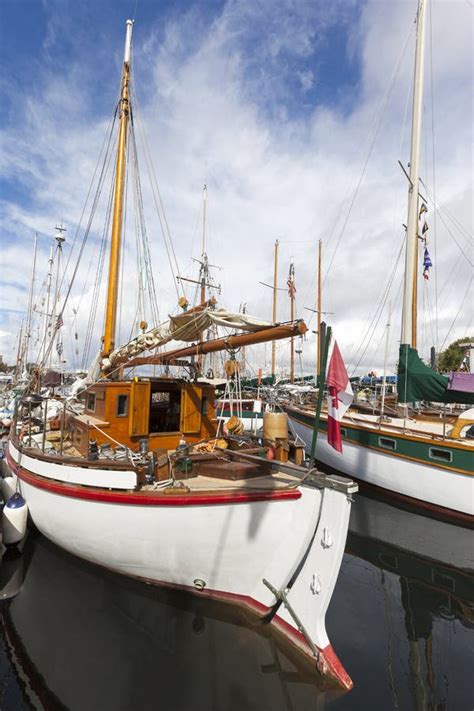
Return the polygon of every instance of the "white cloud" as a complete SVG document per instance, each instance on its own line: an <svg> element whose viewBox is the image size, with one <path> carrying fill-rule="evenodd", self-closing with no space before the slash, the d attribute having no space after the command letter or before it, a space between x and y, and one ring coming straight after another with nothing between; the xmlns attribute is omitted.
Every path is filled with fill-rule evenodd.
<svg viewBox="0 0 474 711"><path fill-rule="evenodd" d="M380 319L359 367L381 367L384 348L374 349L382 340L387 308L376 310L402 240L406 206L406 181L396 161L408 162L409 132L405 117L411 81L415 3L366 3L350 34L350 55L361 62L361 78L344 112L321 105L298 113L278 75L287 76L291 56L303 60L317 49L337 17L354 9L349 4L301 3L298 12L288 17L288 3L227 3L220 15L207 25L200 4L169 20L159 44L157 27L135 27L135 66L138 97L182 274L190 273L199 250L198 206L203 183L209 184L209 250L211 263L222 265L223 303L233 309L246 300L248 312L269 318L271 293L257 283L272 280L273 239L280 237L280 282L284 286L290 256L296 258L298 315L309 318L305 306L314 306L317 238L323 238L325 270L335 255L325 286L324 303L342 350L356 364L365 347L357 348L374 314ZM19 282L16 264L26 264L25 289L3 288L6 306L25 306L31 235L36 230L47 235L62 218L73 233L106 128L106 120L94 118L82 109L90 103L89 87L95 77L80 81L91 65L79 66L79 56L74 64L42 77L45 91L29 100L17 97L15 125L3 131L5 177L19 181L33 198L30 207L4 199L1 230L17 238L4 252L2 279ZM472 109L469 90L472 85L472 34L469 8L461 2L434 2L432 22L436 199L472 233ZM449 329L472 273L438 215L436 249L433 236L430 251L438 269L440 342ZM176 299L149 188L143 175L144 196L162 316L175 309ZM423 174L433 190L431 91L426 90ZM393 281L392 368L396 358L400 303L401 264ZM412 34L379 124L379 106L406 39ZM472 299L451 333L451 340L472 330ZM10 351L19 319L9 312L4 321ZM296 70L303 90L310 89L314 80L312 67ZM435 296L420 295L420 321L434 306ZM83 337L91 294L87 291L77 327ZM420 346L426 356L434 328L420 328ZM126 301L129 318L134 312L135 286L130 280ZM472 246L450 220L450 229L473 258ZM309 368L315 356L310 337L304 348L304 362ZM281 291L279 317L287 320L290 306ZM362 180L362 171L376 127L378 131ZM257 368L266 355L262 346L252 361ZM341 231L360 179L359 190L341 237ZM283 362L288 356L288 344L278 345ZM427 64L427 85L431 88L431 61ZM450 272L456 277L441 291ZM435 288L434 269L428 289ZM142 67L147 81L139 80ZM133 261L131 245L126 258Z"/></svg>

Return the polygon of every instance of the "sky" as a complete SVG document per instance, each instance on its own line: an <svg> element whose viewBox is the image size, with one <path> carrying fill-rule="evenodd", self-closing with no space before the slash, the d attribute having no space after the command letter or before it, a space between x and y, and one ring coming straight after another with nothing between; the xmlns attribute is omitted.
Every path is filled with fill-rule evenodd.
<svg viewBox="0 0 474 711"><path fill-rule="evenodd" d="M296 313L310 325L306 339L298 345L298 367L310 373L314 366L315 336L316 271L318 240L323 244L323 309L351 374L382 370L388 329L388 371L395 368L399 340L404 226L407 206L407 180L399 164L409 164L411 99L415 38L416 0L245 0L178 2L142 0L0 0L2 76L0 210L1 259L0 280L0 351L7 362L14 363L19 330L25 317L32 272L34 235L39 235L34 303L40 312L49 251L56 224L66 226L65 263L78 232L61 291L70 280L92 197L85 201L118 98L126 18L133 18L133 74L135 131L147 141L138 151L146 225L161 321L178 311L174 266L170 268L146 165L150 155L181 275L196 278L201 245L203 185L208 185L206 249L222 289L218 303L235 311L245 302L248 314L271 320L271 290L259 282L272 283L274 241L279 239L278 321L289 319L289 298L285 289L290 261L295 260ZM423 280L420 257L418 350L427 359L431 345L441 349L456 338L474 336L472 207L473 201L473 4L471 0L432 0L428 8L421 172L423 193L428 200L428 246L433 264L428 281ZM64 356L71 368L79 365L94 300L93 288L107 209L108 185L104 187L64 317ZM138 312L133 202L131 186L122 264L119 341L126 341ZM261 346L247 354L252 370L269 368L270 348ZM90 354L99 349L102 324L100 309L92 335ZM277 351L279 369L286 370L290 344L280 342ZM98 276L102 299L106 269ZM188 299L195 297L188 284Z"/></svg>

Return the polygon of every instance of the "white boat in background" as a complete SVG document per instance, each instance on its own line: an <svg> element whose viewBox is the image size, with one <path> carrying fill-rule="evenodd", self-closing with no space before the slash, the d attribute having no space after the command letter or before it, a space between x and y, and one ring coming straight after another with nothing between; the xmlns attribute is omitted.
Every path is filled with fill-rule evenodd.
<svg viewBox="0 0 474 711"><path fill-rule="evenodd" d="M376 487L391 496L406 498L419 507L472 524L474 513L474 440L469 434L474 425L474 372L464 376L473 380L464 384L437 373L423 363L417 354L417 300L418 244L427 227L423 217L428 210L424 201L420 206L419 185L420 143L423 90L425 21L427 0L419 0L417 16L417 34L412 117L411 152L409 167L408 213L406 235L405 276L398 374L398 398L400 403L420 402L459 403L472 408L463 411L449 423L423 416L423 412L415 419L410 419L407 413L402 417L387 417L348 411L341 422L343 452L337 452L326 442L327 416L322 413L315 455L317 462ZM290 405L286 409L293 429L305 442L308 454L311 450L315 418L314 409Z"/></svg>
<svg viewBox="0 0 474 711"><path fill-rule="evenodd" d="M266 447L232 449L232 442L216 440L215 391L210 383L167 377L123 376L123 369L158 363L189 368L192 373L195 355L303 334L307 327L301 322L271 327L243 314L232 314L203 305L188 310L184 301L182 314L139 336L122 349L115 349L121 237L128 135L131 130L131 50L132 22L128 20L119 107L119 131L106 314L99 378L87 387L83 413L70 409L65 399L54 422L48 420L48 400L36 395L20 402L8 443L6 461L12 481L26 500L33 524L53 543L86 560L122 574L151 583L179 588L248 608L311 661L312 668L331 675L346 689L353 685L329 642L324 620L339 571L346 540L352 495L358 488L352 481L266 458ZM197 337L216 321L247 332L196 344ZM193 344L145 358L139 355L174 339ZM31 426L34 413L44 428L35 435Z"/></svg>

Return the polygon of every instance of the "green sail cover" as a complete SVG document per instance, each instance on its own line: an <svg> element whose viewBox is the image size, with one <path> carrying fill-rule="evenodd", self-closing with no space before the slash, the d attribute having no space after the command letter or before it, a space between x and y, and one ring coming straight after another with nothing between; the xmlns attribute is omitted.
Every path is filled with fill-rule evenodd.
<svg viewBox="0 0 474 711"><path fill-rule="evenodd" d="M415 349L406 344L401 344L399 353L398 376L398 382L397 386L399 402L408 403L422 400L435 402L448 403L474 404L474 393L462 392L455 390L448 390L449 378L434 371L423 363Z"/></svg>

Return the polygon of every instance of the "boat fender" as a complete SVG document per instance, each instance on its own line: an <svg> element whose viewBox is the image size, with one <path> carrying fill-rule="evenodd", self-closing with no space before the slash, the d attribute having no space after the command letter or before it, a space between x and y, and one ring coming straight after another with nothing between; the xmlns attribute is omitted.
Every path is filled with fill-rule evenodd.
<svg viewBox="0 0 474 711"><path fill-rule="evenodd" d="M28 508L26 502L18 491L10 497L3 508L2 515L2 534L3 544L7 546L15 545L21 541L25 535L27 526L27 520Z"/></svg>
<svg viewBox="0 0 474 711"><path fill-rule="evenodd" d="M2 496L4 502L6 502L15 494L16 490L16 479L12 476L7 476L0 479L0 488Z"/></svg>

